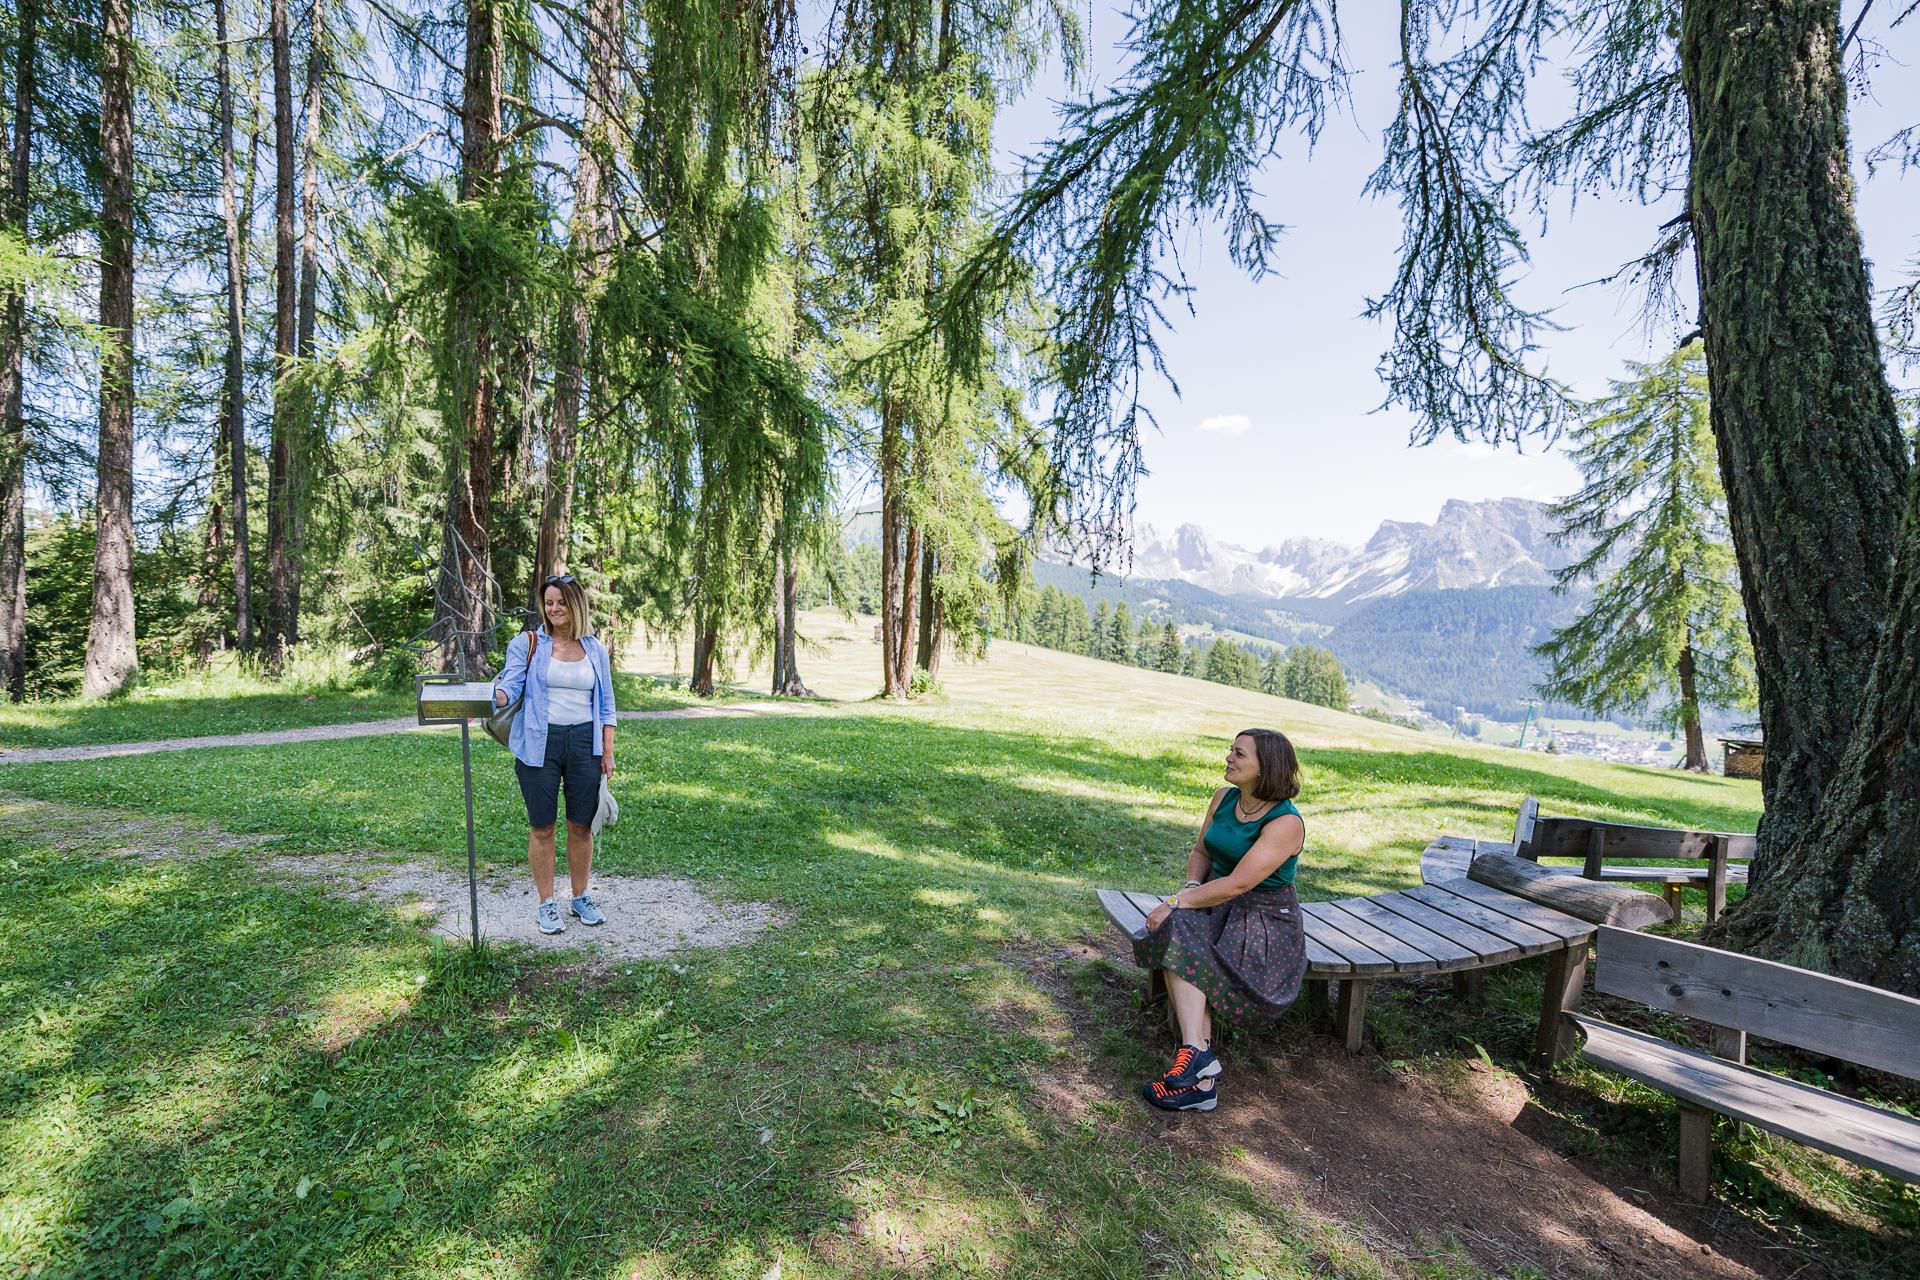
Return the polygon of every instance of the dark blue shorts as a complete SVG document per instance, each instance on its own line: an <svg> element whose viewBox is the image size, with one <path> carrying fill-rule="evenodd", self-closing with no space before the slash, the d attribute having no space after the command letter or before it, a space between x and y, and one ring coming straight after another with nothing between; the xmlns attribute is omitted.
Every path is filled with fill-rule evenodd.
<svg viewBox="0 0 1920 1280"><path fill-rule="evenodd" d="M549 726L543 765L536 767L515 760L515 769L523 795L530 828L550 827L556 823L559 796L564 782L566 818L573 823L589 825L597 812L601 774L599 760L592 752L594 725L590 722L569 726Z"/></svg>

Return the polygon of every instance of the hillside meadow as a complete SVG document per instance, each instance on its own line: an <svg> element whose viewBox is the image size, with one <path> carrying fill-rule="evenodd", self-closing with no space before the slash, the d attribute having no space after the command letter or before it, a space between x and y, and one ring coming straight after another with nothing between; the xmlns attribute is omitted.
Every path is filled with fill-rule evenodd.
<svg viewBox="0 0 1920 1280"><path fill-rule="evenodd" d="M455 732L0 767L1 854L13 883L0 908L0 1272L37 1275L746 1277L976 1275L1233 1277L1536 1274L1446 1228L1392 1231L1326 1216L1260 1184L1241 1150L1177 1141L1128 1092L1168 1048L1091 897L1095 886L1172 887L1232 732L1256 724L1285 729L1304 751L1309 842L1299 884L1310 899L1380 891L1414 882L1420 849L1439 831L1503 838L1522 794L1560 812L1751 830L1760 804L1755 784L1470 746L1239 690L998 642L985 663L947 663L937 696L907 708L870 701L879 659L868 621L812 617L800 667L822 699L791 715L631 722L618 732L622 820L598 851L600 871L687 877L721 900L773 903L785 923L743 947L598 968L583 954L450 947L392 911L274 871L288 857L464 860ZM1355 1080L1402 1072L1438 1083L1482 1058L1526 1089L1595 1167L1672 1167L1668 1103L1572 1066L1538 1076L1524 1062L1538 973L1519 965L1496 976L1484 1005L1459 1007L1414 983L1379 1004ZM1920 1214L1910 1191L1772 1142L1728 1142L1720 1175L1735 1222L1789 1259L1842 1258L1853 1274L1894 1276ZM474 758L480 859L510 876L524 861L524 820L507 753L482 740ZM1279 1087L1269 1062L1317 1039L1300 1010L1275 1029L1228 1043L1229 1065L1254 1087ZM632 648L633 681L672 673L671 650Z"/></svg>

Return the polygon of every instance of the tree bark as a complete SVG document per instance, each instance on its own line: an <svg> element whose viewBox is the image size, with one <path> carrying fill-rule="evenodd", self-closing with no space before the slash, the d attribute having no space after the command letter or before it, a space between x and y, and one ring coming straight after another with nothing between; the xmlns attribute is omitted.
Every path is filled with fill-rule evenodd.
<svg viewBox="0 0 1920 1280"><path fill-rule="evenodd" d="M899 630L899 645L896 657L896 674L901 696L910 696L919 600L920 561L922 554L923 530L919 522L908 519L901 563L901 616Z"/></svg>
<svg viewBox="0 0 1920 1280"><path fill-rule="evenodd" d="M588 11L587 86L577 160L571 230L574 284L560 328L553 409L549 427L543 504L536 551L534 592L546 576L563 571L570 539L575 482L577 434L586 389L583 366L591 336L588 296L602 268L611 233L601 163L621 89L619 39L624 26L623 0L592 0Z"/></svg>
<svg viewBox="0 0 1920 1280"><path fill-rule="evenodd" d="M24 397L25 293L23 288L7 294L0 310L0 507L0 682L10 699L17 702L25 697L25 631L26 609L25 538L25 460L27 445ZM39 0L19 0L12 135L6 144L10 174L3 224L27 244Z"/></svg>
<svg viewBox="0 0 1920 1280"><path fill-rule="evenodd" d="M277 671L284 661L286 648L295 640L295 625L291 615L291 507L295 486L294 408L288 379L296 355L295 168L288 0L271 0L270 31L274 104L275 175L275 357L273 367L273 411L270 440L268 496L268 588L264 651L269 666Z"/></svg>
<svg viewBox="0 0 1920 1280"><path fill-rule="evenodd" d="M940 605L935 586L939 565L938 553L928 544L923 553L920 579L921 584L914 665L927 671L930 679L937 678L942 640L943 620L940 613Z"/></svg>
<svg viewBox="0 0 1920 1280"><path fill-rule="evenodd" d="M301 145L301 237L295 349L303 365L312 359L317 318L317 293L320 268L318 238L319 201L317 148L322 128L322 92L328 68L325 0L314 0L310 7L304 136ZM291 552L287 578L287 601L290 642L298 643L309 497L314 460L318 455L319 405L311 389L300 390L296 425L298 458L291 504Z"/></svg>
<svg viewBox="0 0 1920 1280"><path fill-rule="evenodd" d="M705 610L697 612L692 670L689 683L689 690L699 697L712 697L716 690L715 668L717 659L718 629L707 620Z"/></svg>
<svg viewBox="0 0 1920 1280"><path fill-rule="evenodd" d="M446 655L472 674L486 670L487 641L493 622L491 614L490 530L496 417L494 358L496 341L482 300L465 281L472 268L464 262L453 310L454 349L464 356L454 398L459 431L449 495L447 552L442 561L438 628ZM492 194L497 180L502 133L503 37L491 0L468 0L463 85L461 165L458 192L462 203L482 201Z"/></svg>
<svg viewBox="0 0 1920 1280"><path fill-rule="evenodd" d="M1870 293L1852 203L1837 4L1830 0L1690 0L1683 7L1680 62L1691 115L1692 169L1689 188L1714 426L1753 645L1766 753L1762 783L1766 804L1753 871L1756 886L1792 871L1793 855L1814 826L1862 700L1883 618L1907 457L1878 351Z"/></svg>
<svg viewBox="0 0 1920 1280"><path fill-rule="evenodd" d="M774 696L781 696L785 690L787 680L786 665L786 621L782 588L785 572L784 530L776 525L772 585L773 628L770 691Z"/></svg>
<svg viewBox="0 0 1920 1280"><path fill-rule="evenodd" d="M879 467L881 486L881 603L883 696L903 699L908 693L908 682L897 657L905 643L904 607L901 556L905 520L903 487L904 479L904 409L897 400L887 396L882 405Z"/></svg>
<svg viewBox="0 0 1920 1280"><path fill-rule="evenodd" d="M1693 650L1690 643L1682 647L1677 670L1680 689L1680 710L1685 742L1685 754L1682 767L1690 772L1705 773L1708 769L1696 687L1696 665Z"/></svg>
<svg viewBox="0 0 1920 1280"><path fill-rule="evenodd" d="M243 285L245 274L233 152L233 116L226 0L215 0L221 193L226 269L226 323L225 382L218 437L222 456L216 460L216 490L224 479L233 536L234 630L236 648L243 653L252 651L254 636L250 551L248 542L243 313ZM219 538L217 507L211 514L210 540Z"/></svg>
<svg viewBox="0 0 1920 1280"><path fill-rule="evenodd" d="M91 613L82 684L84 697L105 697L123 690L138 674L132 577L134 538L132 522L134 399L133 366L134 282L132 60L131 0L102 0L100 69L102 209L100 228L101 283L100 302L101 347L96 502L96 538Z"/></svg>
<svg viewBox="0 0 1920 1280"><path fill-rule="evenodd" d="M780 584L780 608L784 618L781 632L785 681L782 692L788 696L802 697L810 695L797 666L797 612L798 580L797 565L790 546L784 556L783 573Z"/></svg>

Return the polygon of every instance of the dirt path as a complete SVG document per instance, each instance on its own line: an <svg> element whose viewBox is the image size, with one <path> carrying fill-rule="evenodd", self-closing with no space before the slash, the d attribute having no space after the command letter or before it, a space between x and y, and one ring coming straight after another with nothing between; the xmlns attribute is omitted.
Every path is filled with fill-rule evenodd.
<svg viewBox="0 0 1920 1280"><path fill-rule="evenodd" d="M385 903L461 942L470 937L470 898L465 869L381 852L301 856L260 850L264 837L231 833L203 820L176 816L146 817L119 810L100 810L0 795L0 823L34 840L101 856L143 861L196 858L217 854L249 855L262 874L312 882L340 895ZM693 882L674 878L594 874L592 891L607 917L606 924L589 929L568 918L564 934L543 936L533 924L534 892L525 868L480 867L477 886L481 934L490 941L514 941L543 950L583 949L588 967L603 968L634 959L659 958L684 950L739 946L782 922L780 911L762 902L716 902Z"/></svg>
<svg viewBox="0 0 1920 1280"><path fill-rule="evenodd" d="M0 750L0 765L45 763L207 748L260 746L366 737L443 728L448 726L419 726L412 717L397 718L241 734L64 747ZM619 720L668 720L758 716L816 712L822 704L796 701L768 702L618 713Z"/></svg>

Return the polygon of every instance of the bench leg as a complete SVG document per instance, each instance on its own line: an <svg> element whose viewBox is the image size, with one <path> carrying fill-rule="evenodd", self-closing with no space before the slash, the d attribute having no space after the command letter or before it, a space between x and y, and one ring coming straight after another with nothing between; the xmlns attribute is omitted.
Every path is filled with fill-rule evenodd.
<svg viewBox="0 0 1920 1280"><path fill-rule="evenodd" d="M1682 898L1683 886L1675 883L1663 884L1663 895L1675 922L1679 922L1682 918Z"/></svg>
<svg viewBox="0 0 1920 1280"><path fill-rule="evenodd" d="M1727 888L1724 878L1716 878L1710 881L1708 889L1707 918L1709 923L1717 921L1726 908Z"/></svg>
<svg viewBox="0 0 1920 1280"><path fill-rule="evenodd" d="M1309 1017L1314 1027L1324 1027L1330 1020L1331 1014L1327 979L1310 979L1305 981Z"/></svg>
<svg viewBox="0 0 1920 1280"><path fill-rule="evenodd" d="M1336 1033L1348 1053L1357 1053L1361 1047L1364 1028L1364 1011L1371 980L1347 978L1340 981L1336 1025Z"/></svg>
<svg viewBox="0 0 1920 1280"><path fill-rule="evenodd" d="M1570 1051L1573 1045L1573 1028L1563 1013L1578 1007L1582 998L1588 960L1588 944L1582 943L1551 954L1546 972L1535 1053L1550 1064Z"/></svg>
<svg viewBox="0 0 1920 1280"><path fill-rule="evenodd" d="M1177 1044L1180 1039L1178 1021L1174 1007L1168 996L1168 989L1164 969L1149 969L1148 976L1147 1005L1150 1009L1156 1001L1163 1006L1167 1023Z"/></svg>
<svg viewBox="0 0 1920 1280"><path fill-rule="evenodd" d="M1712 1116L1709 1111L1682 1103L1679 1107L1679 1126L1678 1180L1681 1193L1697 1201L1707 1201L1711 1195Z"/></svg>
<svg viewBox="0 0 1920 1280"><path fill-rule="evenodd" d="M1477 1003L1482 999L1483 985L1482 981L1483 971L1475 969L1456 972L1453 976L1453 993L1455 998Z"/></svg>

